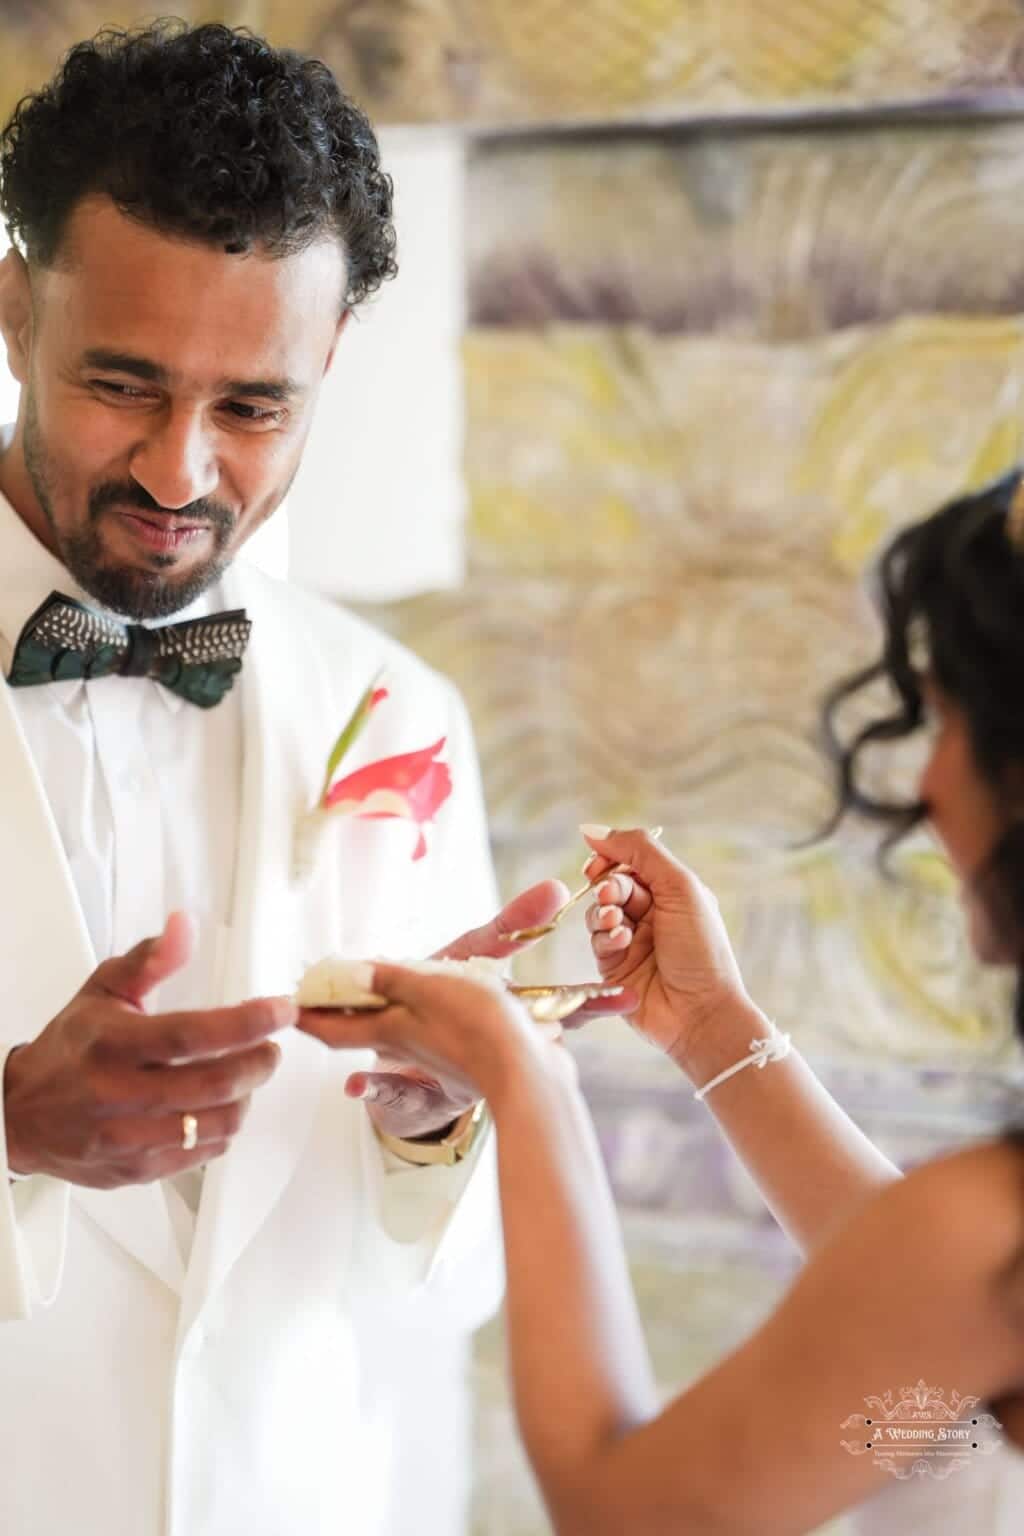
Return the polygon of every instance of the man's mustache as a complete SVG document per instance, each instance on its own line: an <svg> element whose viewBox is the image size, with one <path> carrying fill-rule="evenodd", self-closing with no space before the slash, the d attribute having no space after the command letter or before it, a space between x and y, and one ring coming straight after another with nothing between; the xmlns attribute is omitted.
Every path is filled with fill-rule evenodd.
<svg viewBox="0 0 1024 1536"><path fill-rule="evenodd" d="M89 498L89 518L94 521L105 511L113 507L126 508L172 519L177 523L193 523L205 525L228 533L234 526L234 516L225 505L209 498L202 498L185 506L172 509L163 507L139 484L132 482L120 483L108 482L93 490Z"/></svg>

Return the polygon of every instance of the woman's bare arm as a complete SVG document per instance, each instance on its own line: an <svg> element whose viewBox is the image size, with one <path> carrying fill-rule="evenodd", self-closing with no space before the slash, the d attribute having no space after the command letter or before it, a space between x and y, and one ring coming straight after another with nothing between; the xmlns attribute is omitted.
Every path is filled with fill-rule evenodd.
<svg viewBox="0 0 1024 1536"><path fill-rule="evenodd" d="M773 1028L746 991L716 900L697 876L643 831L616 831L603 838L588 837L597 854L588 869L591 879L611 864L628 866L632 875L612 874L596 883L596 905L587 913L595 957L606 980L627 987L637 1000L629 1023L676 1063L696 1089L747 1056L753 1039L763 1039ZM835 1101L796 1051L761 1070L749 1067L712 1090L704 1102L753 1177L779 1224L806 1253L863 1197L899 1177L899 1170L873 1145Z"/></svg>
<svg viewBox="0 0 1024 1536"><path fill-rule="evenodd" d="M712 1090L703 1103L756 1183L774 1218L804 1254L808 1254L861 1200L902 1176L899 1169L873 1144L835 1100L795 1048L788 1056L761 1069L749 1067ZM725 1006L692 1043L682 1066L692 1084L700 1087L747 1054L752 1039L766 1036L772 1026L750 1002L740 1000Z"/></svg>
<svg viewBox="0 0 1024 1536"><path fill-rule="evenodd" d="M771 1319L739 1349L660 1414L612 1202L592 1127L567 1053L540 1037L530 1018L497 987L378 964L372 986L400 1006L364 1016L318 1015L302 1025L338 1048L370 1047L411 1060L428 1072L457 1069L487 1097L496 1126L506 1251L510 1356L520 1429L560 1536L785 1536L809 1530L885 1485L883 1472L842 1448L842 1419L864 1410L866 1398L924 1379L947 1390L994 1399L1024 1382L1024 1332L1001 1292L1001 1278L1024 1247L1024 1154L1003 1143L944 1159L865 1197L823 1244Z"/></svg>
<svg viewBox="0 0 1024 1536"><path fill-rule="evenodd" d="M508 1322L515 1397L522 1433L560 1536L785 1536L806 1531L886 1486L890 1475L842 1448L842 1419L865 1410L865 1398L921 1380L984 1398L1004 1392L1024 1379L1024 1339L1000 1303L997 1278L1024 1237L1024 1165L1009 1148L986 1148L935 1164L869 1198L834 1237L825 1243L767 1324L729 1358L663 1411L653 1415L647 1363L607 1187L578 1093L564 1083L534 1075L516 1080L496 1107L508 1274Z"/></svg>

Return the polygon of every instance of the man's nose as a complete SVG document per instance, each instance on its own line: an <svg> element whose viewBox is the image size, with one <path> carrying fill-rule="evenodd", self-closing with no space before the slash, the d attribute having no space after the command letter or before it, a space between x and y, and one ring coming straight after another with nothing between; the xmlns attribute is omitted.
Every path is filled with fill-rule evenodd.
<svg viewBox="0 0 1024 1536"><path fill-rule="evenodd" d="M200 413L186 410L170 410L137 447L130 466L132 476L160 506L169 510L177 510L215 492L219 480L219 470L208 430Z"/></svg>

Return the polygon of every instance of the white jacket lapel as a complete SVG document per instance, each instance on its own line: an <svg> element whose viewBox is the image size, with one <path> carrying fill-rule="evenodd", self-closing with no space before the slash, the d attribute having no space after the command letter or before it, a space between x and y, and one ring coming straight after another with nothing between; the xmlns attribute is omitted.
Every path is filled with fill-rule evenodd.
<svg viewBox="0 0 1024 1536"><path fill-rule="evenodd" d="M6 685L0 691L0 759L3 787L3 814L0 818L0 866L4 870L3 920L0 924L0 953L5 981L6 1005L0 1017L0 1030L12 1043L24 1038L26 1025L35 1032L69 1002L97 964L52 813L12 703L11 690Z"/></svg>
<svg viewBox="0 0 1024 1536"><path fill-rule="evenodd" d="M26 1027L36 1033L69 1002L96 966L96 959L53 816L17 717L8 686L0 687L0 761L4 794L3 814L0 818L0 866L5 872L3 917L0 923L0 962L5 980L5 1004L0 1025L6 1039L17 1044ZM148 1185L114 1191L97 1191L74 1185L71 1190L77 1203L126 1250L174 1289L181 1289L182 1269L161 1191Z"/></svg>
<svg viewBox="0 0 1024 1536"><path fill-rule="evenodd" d="M319 954L337 928L337 899L331 882L314 879L309 888L297 888L291 879L294 826L317 794L315 753L320 745L315 723L326 707L317 678L293 675L286 613L274 609L264 593L238 685L243 690L244 758L239 844L232 928L228 943L223 1002L231 1004L256 996L292 994L311 951ZM255 1094L242 1132L226 1156L208 1167L189 1268L180 1333L182 1339L201 1309L265 1219L289 1181L309 1136L326 1069L326 1056L320 1044L291 1030L278 1037L283 1059L270 1083ZM227 580L233 606L245 604L247 593L244 567L234 569Z"/></svg>

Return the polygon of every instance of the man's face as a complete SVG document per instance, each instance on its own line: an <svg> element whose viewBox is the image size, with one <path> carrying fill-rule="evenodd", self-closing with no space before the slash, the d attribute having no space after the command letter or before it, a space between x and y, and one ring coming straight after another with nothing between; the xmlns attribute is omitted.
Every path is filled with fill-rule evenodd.
<svg viewBox="0 0 1024 1536"><path fill-rule="evenodd" d="M21 335L23 395L15 446L24 459L21 515L63 561L81 587L110 609L134 618L156 618L178 611L216 580L244 542L278 507L296 474L319 387L337 339L345 277L342 251L328 238L291 257L239 256L164 235L122 215L108 199L83 200L69 222L57 266L32 273L30 322Z"/></svg>

